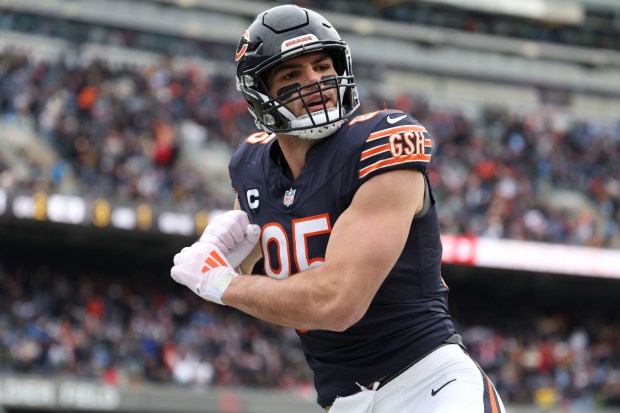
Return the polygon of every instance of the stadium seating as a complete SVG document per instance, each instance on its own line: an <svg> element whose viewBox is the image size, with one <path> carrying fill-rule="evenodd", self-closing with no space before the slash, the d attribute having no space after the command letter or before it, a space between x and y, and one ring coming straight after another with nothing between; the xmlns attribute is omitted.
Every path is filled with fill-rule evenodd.
<svg viewBox="0 0 620 413"><path fill-rule="evenodd" d="M0 81L0 107L5 118L19 117L33 123L40 137L55 149L64 166L76 175L81 194L154 202L166 205L183 205L185 209L224 208L232 204L231 194L225 198L207 190L214 186L205 167L178 154L193 152L195 147L219 141L229 148L221 156L228 156L243 137L254 130L242 100L227 93L220 78L201 78L191 72L175 72L165 67L142 70L128 68L116 69L98 60L80 67L68 68L64 62L35 62L26 56L5 52L1 59L12 69ZM441 224L445 233L451 233L602 247L620 248L618 170L612 160L620 158L620 146L615 138L620 132L618 125L570 118L554 109L532 113L519 114L496 108L481 107L474 116L456 108L432 108L421 98L409 92L392 98L366 94L363 110L375 110L383 104L411 113L429 128L434 138L433 182L441 208ZM47 191L62 191L63 181L45 183ZM25 164L32 162L32 150L24 150ZM15 93L16 88L27 90L27 94ZM28 174L37 174L34 166ZM570 197L571 202L557 202ZM225 171L225 159L220 165Z"/></svg>

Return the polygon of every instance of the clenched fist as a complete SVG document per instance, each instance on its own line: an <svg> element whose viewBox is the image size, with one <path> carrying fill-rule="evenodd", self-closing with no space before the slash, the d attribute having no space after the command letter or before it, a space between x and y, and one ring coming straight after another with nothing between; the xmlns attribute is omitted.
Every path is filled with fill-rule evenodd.
<svg viewBox="0 0 620 413"><path fill-rule="evenodd" d="M260 238L260 227L250 223L248 216L244 211L238 210L231 210L214 218L205 229L200 239L201 242L208 242L218 247L233 268L237 268L250 253Z"/></svg>
<svg viewBox="0 0 620 413"><path fill-rule="evenodd" d="M187 247L174 256L174 265L171 270L171 277L177 282L186 286L203 299L224 305L221 299L224 292L234 278L238 275L224 256L221 250L214 244L200 241L195 243L191 247Z"/></svg>

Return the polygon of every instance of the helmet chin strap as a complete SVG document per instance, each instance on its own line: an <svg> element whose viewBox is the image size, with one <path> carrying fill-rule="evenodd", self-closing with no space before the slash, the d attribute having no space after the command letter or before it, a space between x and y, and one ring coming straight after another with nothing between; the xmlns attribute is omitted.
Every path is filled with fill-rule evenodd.
<svg viewBox="0 0 620 413"><path fill-rule="evenodd" d="M335 133L344 122L345 121L339 121L339 122L324 126L311 129L302 130L291 133L301 139L308 140L320 140L325 138Z"/></svg>

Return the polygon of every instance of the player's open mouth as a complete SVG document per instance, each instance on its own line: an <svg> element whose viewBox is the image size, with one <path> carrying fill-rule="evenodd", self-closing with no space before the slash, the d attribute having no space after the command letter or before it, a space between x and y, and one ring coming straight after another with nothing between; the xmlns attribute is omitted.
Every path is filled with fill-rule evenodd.
<svg viewBox="0 0 620 413"><path fill-rule="evenodd" d="M325 98L325 100L318 98L319 99L314 99L309 101L307 106L310 112L314 112L324 110L325 108L329 108L328 109L332 107L330 98Z"/></svg>

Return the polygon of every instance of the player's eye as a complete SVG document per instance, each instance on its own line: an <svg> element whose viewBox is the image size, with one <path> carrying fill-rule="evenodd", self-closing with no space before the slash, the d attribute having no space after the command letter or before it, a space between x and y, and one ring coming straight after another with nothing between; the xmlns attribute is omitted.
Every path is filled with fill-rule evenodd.
<svg viewBox="0 0 620 413"><path fill-rule="evenodd" d="M296 75L296 72L294 71L287 71L289 72L285 72L281 75L280 80L285 81L289 81L294 79Z"/></svg>

